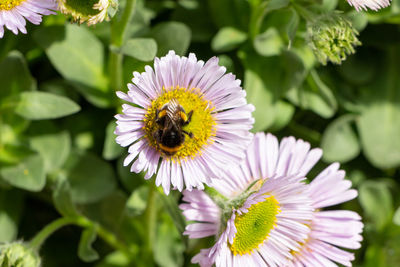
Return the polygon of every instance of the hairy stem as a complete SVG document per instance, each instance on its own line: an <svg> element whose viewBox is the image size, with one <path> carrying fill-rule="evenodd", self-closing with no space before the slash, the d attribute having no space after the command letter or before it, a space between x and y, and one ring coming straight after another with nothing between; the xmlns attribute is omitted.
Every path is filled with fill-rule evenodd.
<svg viewBox="0 0 400 267"><path fill-rule="evenodd" d="M109 61L110 83L111 88L115 91L122 89L123 77L122 65L123 61L123 55L117 51L120 49L123 44L126 33L127 27L133 15L136 4L136 0L127 0L126 5L121 16L119 20L115 17L112 22L111 29L111 47L114 47L110 52Z"/></svg>

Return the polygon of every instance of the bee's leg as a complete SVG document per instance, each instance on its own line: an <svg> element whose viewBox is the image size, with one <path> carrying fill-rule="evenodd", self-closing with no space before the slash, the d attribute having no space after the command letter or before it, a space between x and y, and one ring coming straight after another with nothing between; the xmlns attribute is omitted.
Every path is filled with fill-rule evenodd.
<svg viewBox="0 0 400 267"><path fill-rule="evenodd" d="M189 124L191 120L193 114L193 110L189 112L187 116L187 121L183 124L185 125Z"/></svg>
<svg viewBox="0 0 400 267"><path fill-rule="evenodd" d="M191 138L193 138L193 133L190 132L190 133L184 130L181 131L186 134Z"/></svg>

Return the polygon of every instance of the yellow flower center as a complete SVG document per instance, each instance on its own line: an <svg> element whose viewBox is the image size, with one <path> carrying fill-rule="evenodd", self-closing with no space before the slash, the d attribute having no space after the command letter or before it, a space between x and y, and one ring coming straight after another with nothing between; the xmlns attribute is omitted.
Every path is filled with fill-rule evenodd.
<svg viewBox="0 0 400 267"><path fill-rule="evenodd" d="M216 124L215 120L211 114L214 108L211 102L207 100L205 100L200 90L196 88L188 89L178 86L174 88L163 88L163 92L160 96L153 100L145 115L144 124L145 137L148 139L150 145L159 151L168 159L179 162L187 157L193 158L200 154L203 146L208 145L214 142L212 137L216 135ZM167 155L160 149L160 145L154 136L154 132L161 130L161 126L156 123L156 110L160 111L165 104L169 103L173 99L178 102L183 108L188 115L193 110L190 122L186 125L184 125L182 129L188 133L191 133L192 137L191 137L184 133L184 141L176 150L173 155Z"/></svg>
<svg viewBox="0 0 400 267"><path fill-rule="evenodd" d="M279 203L274 196L269 196L262 202L253 205L249 208L247 213L241 215L236 217L234 222L237 232L230 248L234 255L240 254L241 255L248 253L250 253L266 240L270 232L276 225L276 216L280 211Z"/></svg>
<svg viewBox="0 0 400 267"><path fill-rule="evenodd" d="M17 6L18 6L24 1L26 0L1 0L0 5L0 10L10 10Z"/></svg>

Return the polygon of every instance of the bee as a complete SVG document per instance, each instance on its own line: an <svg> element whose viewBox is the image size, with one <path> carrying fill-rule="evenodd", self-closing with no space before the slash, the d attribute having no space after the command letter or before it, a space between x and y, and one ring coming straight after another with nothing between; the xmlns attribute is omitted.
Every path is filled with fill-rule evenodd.
<svg viewBox="0 0 400 267"><path fill-rule="evenodd" d="M185 140L185 134L192 138L193 138L193 134L184 130L183 131L183 126L188 125L190 122L193 114L193 110L186 114L185 110L179 103L176 99L171 99L168 103L164 104L160 110L156 108L156 112L155 121L159 127L153 134L153 136L157 142L158 146L162 152L169 156L174 155L182 146Z"/></svg>

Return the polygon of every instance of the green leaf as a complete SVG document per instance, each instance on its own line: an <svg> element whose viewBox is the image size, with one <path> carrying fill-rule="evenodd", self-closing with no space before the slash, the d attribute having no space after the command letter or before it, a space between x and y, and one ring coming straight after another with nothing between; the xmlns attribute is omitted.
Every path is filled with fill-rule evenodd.
<svg viewBox="0 0 400 267"><path fill-rule="evenodd" d="M155 40L150 38L135 38L129 40L125 43L121 49L121 52L126 55L130 56L141 61L152 61L156 55L157 51L157 44Z"/></svg>
<svg viewBox="0 0 400 267"><path fill-rule="evenodd" d="M13 95L17 95L19 92L24 91L35 90L36 86L35 82L30 73L28 67L24 58L21 53L16 51L11 51L5 59L0 62L0 108L6 104L7 97Z"/></svg>
<svg viewBox="0 0 400 267"><path fill-rule="evenodd" d="M70 115L79 111L80 107L75 103L69 99L65 97L55 95L50 93L40 92L24 92L20 94L20 99L16 108L16 113L25 118L30 120L51 119L58 118Z"/></svg>
<svg viewBox="0 0 400 267"><path fill-rule="evenodd" d="M247 94L247 101L255 106L255 110L252 114L255 120L252 131L255 132L262 131L266 129L272 125L275 119L275 110L273 102L273 95L271 91L266 87L262 79L254 72L250 70L246 69L244 79L244 88L246 88Z"/></svg>
<svg viewBox="0 0 400 267"><path fill-rule="evenodd" d="M298 88L294 88L288 92L287 96L290 101L304 109L309 109L316 113L324 118L328 118L332 117L335 113L337 108L337 104L336 99L331 90L320 78L316 71L311 71L309 75L306 80L307 81L302 87Z"/></svg>
<svg viewBox="0 0 400 267"><path fill-rule="evenodd" d="M35 152L25 146L19 145L4 145L0 151L0 162L2 162L8 165L14 165L19 163L20 162L29 155L33 155L36 153ZM4 131L4 125L3 125L1 130Z"/></svg>
<svg viewBox="0 0 400 267"><path fill-rule="evenodd" d="M351 22L353 27L358 31L360 32L361 31L368 25L368 18L366 13L364 12L359 12L355 10L353 10L347 14L347 16Z"/></svg>
<svg viewBox="0 0 400 267"><path fill-rule="evenodd" d="M36 151L41 155L44 160L46 173L59 169L63 165L67 158L70 152L71 145L71 141L70 136L68 132L60 132L60 133L35 136L30 139L30 145L32 149Z"/></svg>
<svg viewBox="0 0 400 267"><path fill-rule="evenodd" d="M74 203L78 203L80 204L96 202L110 194L116 189L116 183L114 173L111 165L107 162L99 158L95 154L87 153L82 155L72 152L66 165L67 171L67 177L71 187L71 195Z"/></svg>
<svg viewBox="0 0 400 267"><path fill-rule="evenodd" d="M105 91L107 88L107 80L103 73L104 55L104 48L102 44L87 28L78 26L73 24L68 24L64 27L59 26L43 27L34 32L34 37L36 41L45 51L51 62L64 78L87 86L97 88Z"/></svg>
<svg viewBox="0 0 400 267"><path fill-rule="evenodd" d="M400 226L400 207L398 208L397 209L393 217L393 222L398 225Z"/></svg>
<svg viewBox="0 0 400 267"><path fill-rule="evenodd" d="M351 124L356 120L356 116L348 114L341 117L337 119L330 123L324 132L322 138L321 143L321 147L324 151L323 155L323 159L329 162L337 161L343 163L351 160L357 156L360 152L360 145L357 137L353 129Z"/></svg>
<svg viewBox="0 0 400 267"><path fill-rule="evenodd" d="M68 216L73 217L79 214L78 213L78 212L74 204L73 204L70 192L70 186L68 182L65 178L65 177L62 176L58 178L56 186L53 192L53 199L54 205L58 211L58 212L64 216Z"/></svg>
<svg viewBox="0 0 400 267"><path fill-rule="evenodd" d="M278 131L285 127L291 120L294 114L295 110L294 106L284 101L278 101L275 106L275 115L276 113L275 119L272 126L269 129L269 131Z"/></svg>
<svg viewBox="0 0 400 267"><path fill-rule="evenodd" d="M128 255L120 251L115 251L111 253L104 257L103 261L96 265L96 267L125 267L129 266L130 262Z"/></svg>
<svg viewBox="0 0 400 267"><path fill-rule="evenodd" d="M32 155L27 157L19 163L15 165L4 167L0 169L0 174L5 181L14 186L23 189L36 192L42 190L45 185L46 181L44 166L44 162L42 158L38 155Z"/></svg>
<svg viewBox="0 0 400 267"><path fill-rule="evenodd" d="M23 201L22 194L16 190L12 190L6 191L0 190L0 243L5 242L9 242L14 241L17 236L18 230L18 222L21 215Z"/></svg>
<svg viewBox="0 0 400 267"><path fill-rule="evenodd" d="M152 29L151 35L156 41L158 45L158 51L157 56L163 56L167 54L169 50L174 50L178 55L182 55L186 54L186 52L189 46L191 38L191 32L189 28L185 24L177 22L165 22L157 25Z"/></svg>
<svg viewBox="0 0 400 267"><path fill-rule="evenodd" d="M286 32L288 37L289 43L288 47L290 49L295 38L296 34L300 21L300 17L295 9L291 8L290 10L292 14L290 20L287 25L286 28Z"/></svg>
<svg viewBox="0 0 400 267"><path fill-rule="evenodd" d="M178 204L178 200L180 196L180 194L176 194L176 192L171 192L171 196L166 196L166 195L162 193L158 195L162 198L162 201L167 212L170 216L174 223L174 224L178 231L180 233L184 232L186 225L185 220L181 211Z"/></svg>
<svg viewBox="0 0 400 267"><path fill-rule="evenodd" d="M366 216L375 226L378 230L382 230L385 226L391 220L393 207L392 201L392 197L389 190L387 186L384 182L374 181L364 181L359 188L359 201L363 209Z"/></svg>
<svg viewBox="0 0 400 267"><path fill-rule="evenodd" d="M233 50L239 46L241 44L247 39L247 34L235 28L231 27L223 27L225 28L221 28L211 41L211 45L212 49L216 52L225 52Z"/></svg>
<svg viewBox="0 0 400 267"><path fill-rule="evenodd" d="M92 227L85 229L82 233L78 249L78 254L79 258L85 262L91 262L96 260L99 259L99 255L92 247L93 242L96 240L96 236L97 236L95 227L93 225Z"/></svg>
<svg viewBox="0 0 400 267"><path fill-rule="evenodd" d="M263 56L270 56L279 55L284 46L283 47L283 42L276 28L270 28L263 33L262 33L256 36L254 40L254 45L255 51L259 54Z"/></svg>
<svg viewBox="0 0 400 267"><path fill-rule="evenodd" d="M387 101L385 102L376 102L363 112L359 118L357 125L359 130L364 153L370 162L375 166L379 168L392 168L400 165L400 141L399 137L400 129L400 104Z"/></svg>
<svg viewBox="0 0 400 267"><path fill-rule="evenodd" d="M106 133L102 155L104 159L108 160L112 160L115 159L121 155L123 150L125 150L118 144L117 144L115 140L116 136L114 132L116 128L116 123L113 119L107 126L106 129Z"/></svg>
<svg viewBox="0 0 400 267"><path fill-rule="evenodd" d="M400 79L398 74L398 70L400 57L400 50L397 48L390 49L382 63L378 66L379 72L374 80L370 83L368 87L362 89L369 93L363 98L364 105L368 108L364 108L357 122L357 126L359 131L364 154L371 163L376 167L384 169L394 168L400 165L400 140L399 136L400 128Z"/></svg>
<svg viewBox="0 0 400 267"><path fill-rule="evenodd" d="M133 191L128 200L126 204L126 208L128 213L133 216L141 215L144 211L146 207L147 204L148 194L149 189L147 185L143 185Z"/></svg>
<svg viewBox="0 0 400 267"><path fill-rule="evenodd" d="M269 0L268 7L267 5L267 10L270 11L280 9L286 7L290 2L290 0Z"/></svg>
<svg viewBox="0 0 400 267"><path fill-rule="evenodd" d="M157 264L162 267L168 267L183 266L183 254L185 249L183 243L181 239L181 234L178 232L170 218L167 216L163 216L163 221L159 222L157 232L156 239L154 247L154 258Z"/></svg>
<svg viewBox="0 0 400 267"><path fill-rule="evenodd" d="M108 80L103 71L104 65L104 48L102 44L93 33L86 28L71 24L64 26L58 26L42 27L34 32L34 37L36 41L45 51L52 64L63 77L73 83L77 90L87 98L91 103L100 107L106 107L111 105L113 96L108 87Z"/></svg>

